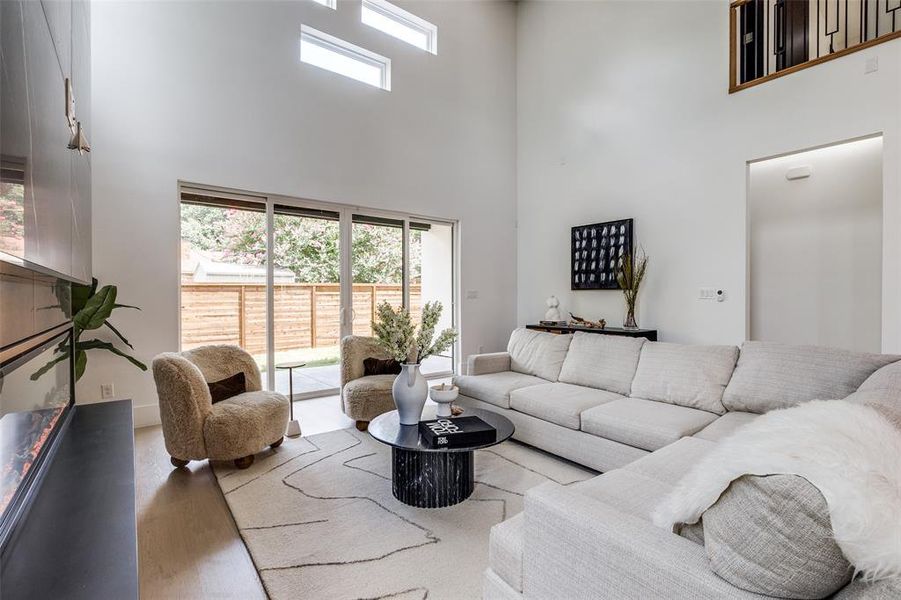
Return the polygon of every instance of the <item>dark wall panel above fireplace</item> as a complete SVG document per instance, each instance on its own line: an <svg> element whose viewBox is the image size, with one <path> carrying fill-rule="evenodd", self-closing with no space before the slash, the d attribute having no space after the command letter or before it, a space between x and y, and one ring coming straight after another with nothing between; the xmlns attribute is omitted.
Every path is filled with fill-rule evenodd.
<svg viewBox="0 0 901 600"><path fill-rule="evenodd" d="M90 155L68 147L79 122L86 137L90 141L90 62L89 3L83 0L47 2L4 0L0 5L0 67L5 75L0 91L0 217L0 260L12 261L74 281L89 283L91 276L91 198Z"/></svg>

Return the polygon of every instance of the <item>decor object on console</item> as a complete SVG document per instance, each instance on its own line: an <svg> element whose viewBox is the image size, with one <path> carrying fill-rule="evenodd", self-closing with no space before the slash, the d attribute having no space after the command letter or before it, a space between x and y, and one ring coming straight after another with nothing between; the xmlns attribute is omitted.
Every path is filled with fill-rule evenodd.
<svg viewBox="0 0 901 600"><path fill-rule="evenodd" d="M247 352L236 346L226 345L209 345L178 353L162 353L154 358L152 367L160 403L160 414L165 445L174 466L183 467L192 459L232 460L238 468L247 468L253 463L255 454L267 446L275 448L282 444L289 416L289 401L283 394L262 390L260 372L254 360ZM221 380L240 371L244 373L247 391L213 405L207 382Z"/></svg>
<svg viewBox="0 0 901 600"><path fill-rule="evenodd" d="M393 382L392 391L402 425L417 425L428 394L428 386L420 370L421 362L430 356L447 350L453 343L457 335L455 329L447 328L435 338L435 331L443 308L441 302L428 302L423 306L420 326L417 332L408 310L402 307L394 308L387 301L378 305L378 319L372 326L376 338L383 349L401 364L402 371Z"/></svg>
<svg viewBox="0 0 901 600"><path fill-rule="evenodd" d="M436 415L438 417L448 417L452 416L452 411L451 404L458 397L459 389L455 386L443 383L430 388L430 396L433 401L438 404Z"/></svg>
<svg viewBox="0 0 901 600"><path fill-rule="evenodd" d="M571 234L571 290L602 289L615 289L619 287L616 274L626 257L631 256L633 240L633 219L622 220L572 227Z"/></svg>
<svg viewBox="0 0 901 600"><path fill-rule="evenodd" d="M582 327L590 329L606 329L606 320L602 318L597 321L591 321L575 315L570 312L570 319L571 317L570 325Z"/></svg>
<svg viewBox="0 0 901 600"><path fill-rule="evenodd" d="M562 320L562 316L559 307L560 303L556 296L552 295L547 298L546 302L548 309L545 314L544 320L550 322L557 322Z"/></svg>
<svg viewBox="0 0 901 600"><path fill-rule="evenodd" d="M115 308L129 308L139 310L139 307L117 303L117 286L107 284L98 290L98 280L93 277L91 286L72 284L71 297L73 316L74 362L76 382L83 375L86 367L88 350L97 349L106 350L124 358L143 371L147 370L146 365L132 356L116 347L113 343L95 339L81 341L79 336L86 331L99 329L105 326L112 332L126 345L133 350L133 346L124 336L108 319ZM30 376L32 380L36 380L58 363L68 358L70 349L67 342L58 347L56 356L40 369Z"/></svg>
<svg viewBox="0 0 901 600"><path fill-rule="evenodd" d="M623 292L626 304L626 315L623 326L627 329L637 329L638 327L635 317L635 309L641 284L645 276L648 263L648 258L642 249L624 258L617 271L616 276L619 285Z"/></svg>

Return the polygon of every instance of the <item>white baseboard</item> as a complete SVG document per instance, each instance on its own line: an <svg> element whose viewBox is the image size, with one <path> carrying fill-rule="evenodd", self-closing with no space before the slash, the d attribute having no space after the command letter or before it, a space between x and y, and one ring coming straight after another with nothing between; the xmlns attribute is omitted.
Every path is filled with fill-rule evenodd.
<svg viewBox="0 0 901 600"><path fill-rule="evenodd" d="M133 413L134 427L137 428L148 426L157 425L161 423L159 407L156 403L151 405L135 406L133 408Z"/></svg>

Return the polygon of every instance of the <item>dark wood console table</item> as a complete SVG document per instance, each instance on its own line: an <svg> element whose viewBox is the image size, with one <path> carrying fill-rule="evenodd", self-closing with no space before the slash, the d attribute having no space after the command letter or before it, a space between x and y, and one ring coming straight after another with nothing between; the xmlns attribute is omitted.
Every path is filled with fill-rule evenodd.
<svg viewBox="0 0 901 600"><path fill-rule="evenodd" d="M0 579L0 597L11 600L21 598L112 599L125 600L138 598L138 590L134 447L132 405L130 400L76 406L42 482L30 510L13 535L4 557Z"/></svg>
<svg viewBox="0 0 901 600"><path fill-rule="evenodd" d="M570 334L578 331L581 332L639 338L641 337L646 338L650 341L657 341L658 335L657 330L651 329L626 329L613 327L599 328L594 328L574 326L548 326L537 324L526 324L527 329L542 331L558 334Z"/></svg>

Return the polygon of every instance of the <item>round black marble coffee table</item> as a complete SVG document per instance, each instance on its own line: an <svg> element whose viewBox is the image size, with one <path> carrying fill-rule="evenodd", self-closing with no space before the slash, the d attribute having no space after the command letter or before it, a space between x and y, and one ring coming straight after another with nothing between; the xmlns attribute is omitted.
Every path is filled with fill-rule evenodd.
<svg viewBox="0 0 901 600"><path fill-rule="evenodd" d="M496 429L496 437L493 441L477 445L455 448L431 448L421 439L417 425L400 425L397 410L385 413L372 420L368 429L373 438L392 447L392 489L394 497L408 505L424 508L436 508L450 506L461 502L470 496L474 487L474 450L493 446L510 438L514 432L513 423L503 415L488 411L470 408L466 408L462 416L477 416ZM422 420L435 419L436 406L427 406L423 412Z"/></svg>

